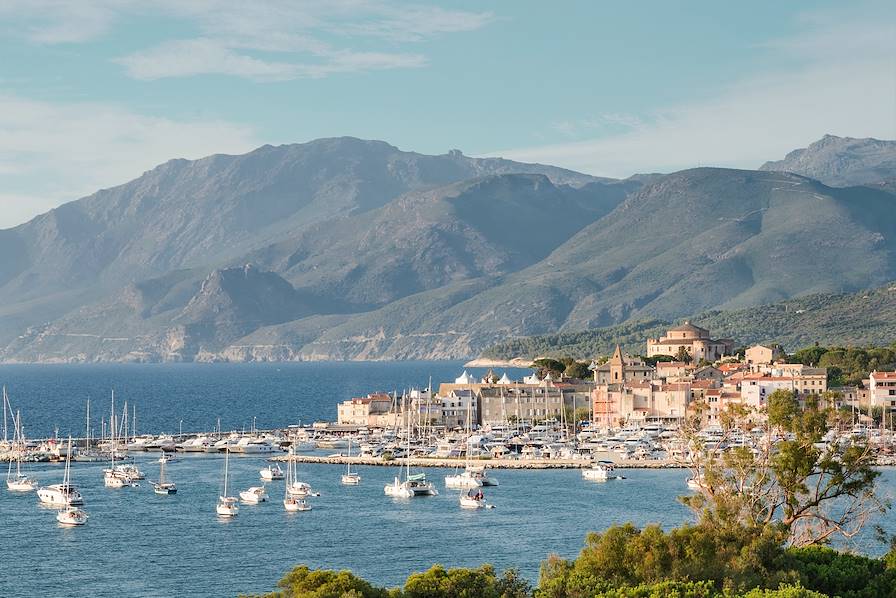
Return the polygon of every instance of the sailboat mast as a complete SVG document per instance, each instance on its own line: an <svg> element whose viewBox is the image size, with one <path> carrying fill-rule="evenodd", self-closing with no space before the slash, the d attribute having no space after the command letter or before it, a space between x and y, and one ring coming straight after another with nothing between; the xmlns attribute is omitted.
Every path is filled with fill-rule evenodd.
<svg viewBox="0 0 896 598"><path fill-rule="evenodd" d="M225 449L225 461L224 484L224 489L223 496L227 498L228 477L229 455L229 445Z"/></svg>
<svg viewBox="0 0 896 598"><path fill-rule="evenodd" d="M89 451L90 445L90 400L88 397L86 408L86 445L85 449Z"/></svg>
<svg viewBox="0 0 896 598"><path fill-rule="evenodd" d="M5 444L8 440L7 431L7 406L9 402L8 399L5 384L2 389L3 399L3 438Z"/></svg>

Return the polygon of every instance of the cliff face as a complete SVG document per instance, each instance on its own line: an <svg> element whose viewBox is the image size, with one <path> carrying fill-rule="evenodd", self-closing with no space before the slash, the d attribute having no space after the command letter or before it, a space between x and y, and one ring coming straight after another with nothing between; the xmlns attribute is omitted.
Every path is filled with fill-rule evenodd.
<svg viewBox="0 0 896 598"><path fill-rule="evenodd" d="M881 140L870 138L860 139L825 135L822 139L804 148L791 151L783 160L766 162L759 170L791 172L812 178L831 186L874 185L892 179L896 170L896 141Z"/></svg>

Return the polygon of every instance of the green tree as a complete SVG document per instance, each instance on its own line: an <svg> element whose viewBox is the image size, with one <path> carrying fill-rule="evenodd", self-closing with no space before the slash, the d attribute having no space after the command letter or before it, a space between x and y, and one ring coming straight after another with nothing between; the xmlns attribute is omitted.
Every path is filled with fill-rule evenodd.
<svg viewBox="0 0 896 598"><path fill-rule="evenodd" d="M680 361L685 363L690 364L693 359L691 355L684 346L678 348L679 349L674 356L676 361Z"/></svg>
<svg viewBox="0 0 896 598"><path fill-rule="evenodd" d="M565 367L564 374L568 377L586 380L592 377L592 373L589 369L590 363L573 361Z"/></svg>
<svg viewBox="0 0 896 598"><path fill-rule="evenodd" d="M798 546L826 543L836 536L852 537L859 532L870 514L885 511L889 506L876 495L874 487L879 473L873 469L874 453L862 439L855 439L848 443L820 443L835 419L834 411L813 396L806 397L803 408L790 391L778 390L769 397L764 439L757 452L737 447L721 452L714 446L707 447L695 432L697 424L690 421L684 429L693 454L692 474L703 481L700 492L680 499L694 510L701 524L723 531L746 526L752 528L779 527L791 544ZM751 413L740 412L730 418L729 430L746 429L756 424Z"/></svg>
<svg viewBox="0 0 896 598"><path fill-rule="evenodd" d="M499 579L491 565L484 565L475 569L463 568L444 569L441 565L436 565L425 572L411 575L405 583L403 597L408 598L523 598L530 595L531 586L511 570L506 572Z"/></svg>
<svg viewBox="0 0 896 598"><path fill-rule="evenodd" d="M383 588L376 587L347 571L314 570L302 565L296 567L284 576L278 583L278 590L270 594L265 598L388 598L395 594Z"/></svg>

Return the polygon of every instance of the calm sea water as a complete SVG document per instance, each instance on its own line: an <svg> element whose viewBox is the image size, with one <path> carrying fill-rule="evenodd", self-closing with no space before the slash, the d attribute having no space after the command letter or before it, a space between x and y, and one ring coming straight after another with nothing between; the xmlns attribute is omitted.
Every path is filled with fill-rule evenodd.
<svg viewBox="0 0 896 598"><path fill-rule="evenodd" d="M269 484L271 502L256 506L243 505L236 520L220 521L213 511L224 473L222 455L190 455L169 466L169 476L180 486L177 496L157 497L146 482L138 488L112 490L102 487L102 464L74 464L73 481L81 487L91 519L87 526L73 530L57 526L55 511L38 506L35 494L15 495L0 489L0 596L222 596L269 591L286 571L300 562L314 567L347 568L379 584L398 585L410 573L440 562L447 566L474 566L489 561L499 568L516 567L534 582L540 561L552 551L571 558L578 552L588 531L627 521L642 525L654 521L670 527L689 520L690 514L675 499L685 491L685 472L678 470L629 470L626 480L589 484L575 470L495 472L501 485L485 492L496 509L472 512L459 509L456 492L443 489L443 477L449 470L426 469L440 487L440 496L400 501L384 496L383 487L396 474L397 468L361 467L362 484L356 488L339 485L341 466L301 465L299 476L322 492L311 512L286 514L281 505L282 481ZM136 402L143 431L175 431L181 418L186 429L209 427L219 415L225 428L249 427L253 415L262 427L333 417L336 401L374 389L393 390L456 376L462 371L457 363L121 366L0 367L0 373L30 428L79 432L83 427L83 403L87 393L100 404L108 387ZM232 493L259 483L257 470L265 464L259 457L231 457ZM40 464L29 467L43 484L61 480L61 465ZM150 455L141 455L142 467L153 478L159 468ZM886 470L881 484L884 489L896 487L896 470ZM880 553L868 534L857 546L861 551ZM896 534L896 519L890 516L880 523Z"/></svg>

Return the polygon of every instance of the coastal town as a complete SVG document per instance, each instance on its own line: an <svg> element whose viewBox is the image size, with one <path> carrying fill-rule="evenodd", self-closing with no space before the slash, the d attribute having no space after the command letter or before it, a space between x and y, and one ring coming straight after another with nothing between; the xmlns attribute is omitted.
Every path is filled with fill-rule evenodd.
<svg viewBox="0 0 896 598"><path fill-rule="evenodd" d="M766 409L771 395L782 390L802 403L813 398L838 413L837 434L826 439L865 437L883 465L893 462L896 449L893 415L896 411L896 372L872 371L860 386L829 386L827 368L788 362L778 346L751 345L736 356L732 339L713 339L709 330L686 321L670 329L660 338L646 340L647 356L628 355L618 344L609 358L595 358L582 370L588 375L573 377L534 363L530 373L514 381L505 370L499 375L492 368L479 378L464 371L454 380L396 392L374 392L338 402L335 421L322 421L275 430L214 431L172 435L136 434L136 410L110 414L109 421L117 420L118 440L112 427L104 425L98 437L76 438L72 447L74 461L106 460L111 452L197 452L263 455L273 459L323 463L387 465L401 458L420 466L450 466L459 459L487 460L490 467L586 467L601 460L623 467L683 467L692 462L694 447L684 438L683 427L696 426L703 439L722 451L729 445L756 446L765 432ZM64 460L67 446L58 438L3 444L0 456L7 460ZM7 400L4 409L12 422L19 418ZM725 418L737 409L740 421Z"/></svg>
<svg viewBox="0 0 896 598"><path fill-rule="evenodd" d="M822 396L834 407L851 409L856 424L872 424L871 410L883 409L888 423L891 411L896 411L896 372L872 372L862 386L828 387L826 368L784 362L780 349L758 345L747 348L741 360L731 355L733 340L711 340L709 331L687 322L671 329L661 339L647 339L647 358L688 354L689 360L661 360L650 366L645 359L625 353L619 345L608 360L590 362L591 379L580 379L534 373L517 381L490 371L478 379L464 371L456 380L439 384L438 389L410 389L403 402L393 394L375 393L345 401L338 406L338 425L361 428L384 428L400 426L409 416L418 427L423 422L446 430L466 425L468 410L475 427L491 428L513 422L564 421L566 413L588 409L588 427L606 429L655 425L678 427L686 416L699 408L705 426L718 425L721 414L733 405L747 406L760 414L774 390L792 391L797 397Z"/></svg>

